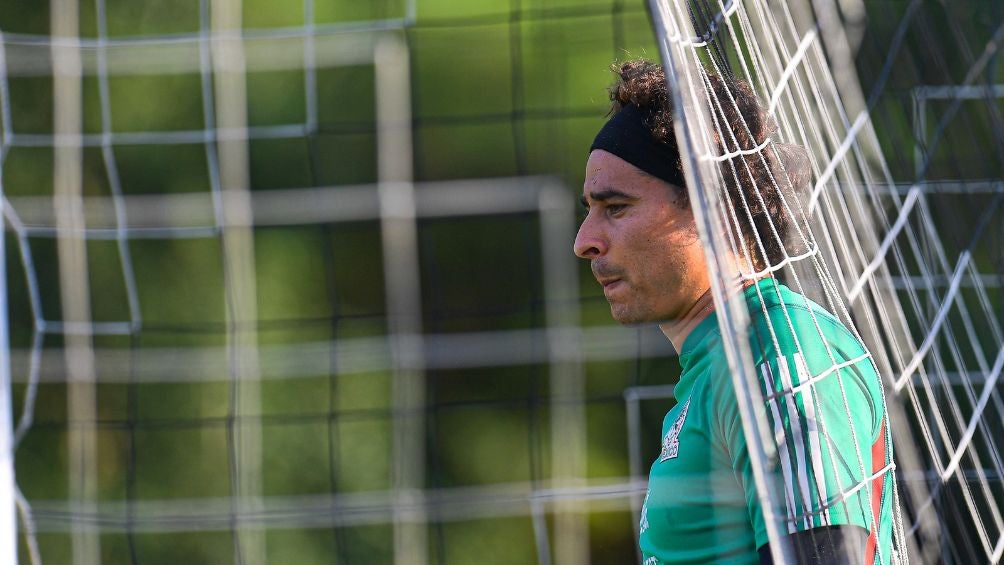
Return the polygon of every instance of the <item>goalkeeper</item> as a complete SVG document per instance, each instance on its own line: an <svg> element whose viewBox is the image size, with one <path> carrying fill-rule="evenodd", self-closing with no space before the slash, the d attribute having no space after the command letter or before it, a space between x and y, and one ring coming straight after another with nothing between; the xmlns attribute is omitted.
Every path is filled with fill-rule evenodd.
<svg viewBox="0 0 1004 565"><path fill-rule="evenodd" d="M677 402L664 419L661 452L651 467L648 490L640 521L640 543L645 565L685 563L772 563L766 526L712 300L706 260L689 203L674 131L663 67L643 60L621 64L618 81L611 89L612 115L591 145L582 197L587 212L573 244L576 255L588 259L616 320L626 324L657 323L679 353L682 372L674 393ZM798 563L892 563L892 446L887 433L881 386L868 351L844 325L822 307L785 286L773 276L786 256L785 241L793 220L788 206L794 191L808 183L807 155L801 147L766 142L776 128L748 85L739 79L710 75L712 115L722 170L732 219L737 256L728 258L748 272L742 292L729 300L745 300L751 319L749 340L775 448L764 472L782 501L773 511L788 554Z"/></svg>

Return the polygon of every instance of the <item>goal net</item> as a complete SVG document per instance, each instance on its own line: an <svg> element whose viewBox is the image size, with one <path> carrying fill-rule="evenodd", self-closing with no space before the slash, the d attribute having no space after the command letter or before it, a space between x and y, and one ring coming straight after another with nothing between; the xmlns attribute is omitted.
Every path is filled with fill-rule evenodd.
<svg viewBox="0 0 1004 565"><path fill-rule="evenodd" d="M701 99L705 70L726 67L751 83L779 121L778 139L808 148L813 191L792 209L804 234L775 275L858 331L885 386L895 459L879 469L902 501L896 548L920 560L962 563L996 561L1002 552L1001 467L996 446L1003 410L995 385L1001 371L1001 95L992 82L1001 14L973 18L914 2L895 10L844 1L837 15L749 2L642 5L619 0L559 1L156 0L144 2L53 0L46 6L0 5L0 183L5 231L0 370L0 561L15 563L529 563L640 562L637 540L648 465L660 454L660 423L673 402L677 355L656 329L616 327L589 272L570 252L587 143L603 123L611 60L659 58L680 77L684 123L693 125L692 176L720 170L701 161L714 115ZM709 192L708 225L731 205Z"/></svg>
<svg viewBox="0 0 1004 565"><path fill-rule="evenodd" d="M898 181L880 143L874 111L919 6L907 6L870 96L866 97L854 70L847 14L827 3L653 2L652 9L676 116L676 128L691 197L712 271L718 316L774 560L798 559L786 536L795 532L837 524L859 525L872 534L865 545L845 549L864 562L999 562L1004 548L1000 501L996 384L1004 364L999 297L972 259L1000 227L1000 191L996 188L971 220L963 244L953 250L930 208L940 144L965 99L983 102L975 112L989 122L982 134L989 135L1002 125L997 89L985 83L993 76L991 56L1004 33L999 21L954 87L914 89L913 137L916 163L908 182ZM730 75L746 81L764 102L766 116L741 114L743 89L721 86ZM832 314L868 348L849 348L831 331ZM926 114L931 95L952 102L931 129ZM806 150L811 171L809 183L802 178L798 148ZM867 389L881 377L886 393ZM776 133L761 122L776 122Z"/></svg>

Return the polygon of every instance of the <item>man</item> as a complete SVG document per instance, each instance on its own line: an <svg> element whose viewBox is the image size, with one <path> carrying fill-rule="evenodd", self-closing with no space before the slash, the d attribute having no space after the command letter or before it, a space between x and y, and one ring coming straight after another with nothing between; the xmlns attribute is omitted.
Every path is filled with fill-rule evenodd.
<svg viewBox="0 0 1004 565"><path fill-rule="evenodd" d="M574 243L575 254L588 261L617 321L626 324L656 323L678 351L682 372L674 393L677 401L664 420L661 454L652 466L640 524L640 544L646 565L677 563L770 563L771 549L734 390L719 331L705 257L687 195L674 135L665 77L660 65L644 61L621 64L611 95L613 115L592 142L581 200L588 210ZM733 256L727 258L744 276L743 294L729 299L745 301L751 317L750 342L776 450L765 473L783 501L774 511L789 555L799 563L892 563L892 461L880 383L867 350L838 319L814 302L787 288L774 277L790 257L787 232L795 224L791 214L793 193L809 181L802 148L765 143L776 128L747 84L735 78L709 76L713 113L727 204L734 209Z"/></svg>

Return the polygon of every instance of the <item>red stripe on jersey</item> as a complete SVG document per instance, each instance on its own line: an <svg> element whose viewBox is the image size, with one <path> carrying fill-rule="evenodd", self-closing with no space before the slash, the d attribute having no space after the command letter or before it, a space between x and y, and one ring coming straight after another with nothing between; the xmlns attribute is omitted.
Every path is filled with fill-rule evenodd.
<svg viewBox="0 0 1004 565"><path fill-rule="evenodd" d="M873 565L878 539L877 535L880 522L880 516L884 477L884 473L873 480L872 497L871 501L873 517L872 527L866 545L864 559L865 565ZM872 474L876 473L885 466L885 423L883 422L877 439L872 446Z"/></svg>

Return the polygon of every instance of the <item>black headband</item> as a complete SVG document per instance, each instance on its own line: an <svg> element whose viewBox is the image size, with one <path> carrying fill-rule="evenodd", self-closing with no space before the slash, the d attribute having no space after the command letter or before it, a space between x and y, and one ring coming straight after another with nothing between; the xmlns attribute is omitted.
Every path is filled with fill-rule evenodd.
<svg viewBox="0 0 1004 565"><path fill-rule="evenodd" d="M633 104L628 104L610 118L596 136L590 148L590 152L596 149L602 149L624 160L645 172L679 187L685 187L685 180L679 166L679 157L675 137L665 143L654 140L651 131L644 125L642 111Z"/></svg>

